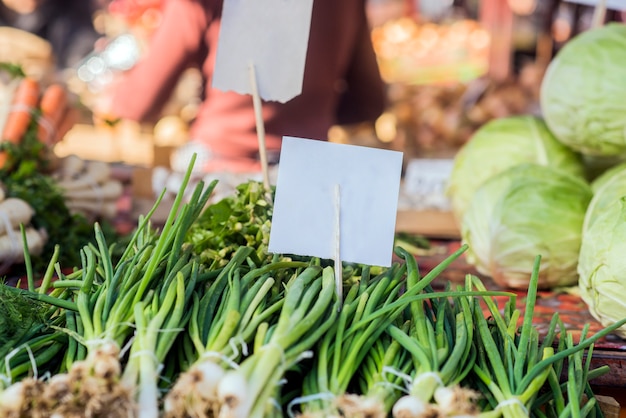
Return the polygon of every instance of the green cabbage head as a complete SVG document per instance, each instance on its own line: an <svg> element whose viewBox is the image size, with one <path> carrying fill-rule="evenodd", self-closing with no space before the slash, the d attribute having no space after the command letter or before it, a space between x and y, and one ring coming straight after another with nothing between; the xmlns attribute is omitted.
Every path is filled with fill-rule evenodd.
<svg viewBox="0 0 626 418"><path fill-rule="evenodd" d="M626 196L626 163L622 163L608 170L598 177L590 184L593 192L593 197L590 203L586 214L583 228L583 232L587 230L591 225L600 215L604 213L608 206L612 204L623 196Z"/></svg>
<svg viewBox="0 0 626 418"><path fill-rule="evenodd" d="M578 264L579 280L579 286L581 297L587 305L592 316L598 320L603 326L608 326L621 319L626 315L626 264L626 197L621 197L616 200L603 211L584 233ZM614 333L626 339L626 327L622 327Z"/></svg>
<svg viewBox="0 0 626 418"><path fill-rule="evenodd" d="M538 286L543 289L577 284L577 264L581 241L581 232L586 209L592 197L591 188L586 181L553 168L534 164L522 164L511 168L488 180L478 188L473 197L461 224L462 241L470 246L466 253L467 261L483 274L492 277L495 282L503 287L522 289L527 288L535 258L540 255L542 260Z"/></svg>
<svg viewBox="0 0 626 418"><path fill-rule="evenodd" d="M529 115L524 115L495 119L482 126L458 152L455 157L446 192L450 200L453 214L460 223L476 189L484 182L493 176L511 167L524 163L533 163L558 168L575 176L584 176L584 166L580 155L558 141L549 130L542 119Z"/></svg>
<svg viewBox="0 0 626 418"><path fill-rule="evenodd" d="M586 31L571 39L556 55L549 65L541 85L540 102L542 113L550 129L559 140L583 154L604 156L617 155L626 153L626 24L611 23L596 29Z"/></svg>

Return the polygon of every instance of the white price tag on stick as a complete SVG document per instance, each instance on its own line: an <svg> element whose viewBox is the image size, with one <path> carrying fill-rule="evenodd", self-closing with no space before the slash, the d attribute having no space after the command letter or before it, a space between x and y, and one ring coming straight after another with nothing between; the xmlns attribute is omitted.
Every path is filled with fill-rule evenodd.
<svg viewBox="0 0 626 418"><path fill-rule="evenodd" d="M231 90L243 94L253 94L249 72L250 66L254 66L258 88L258 94L263 100L285 102L301 93L309 35L313 0L224 0L214 73L212 83L213 87L225 91Z"/></svg>
<svg viewBox="0 0 626 418"><path fill-rule="evenodd" d="M291 137L283 137L269 245L269 251L273 253L301 255L333 260L338 252L342 261L387 267L392 263L396 219L402 164L402 152ZM339 251L336 250L336 236L340 236ZM340 207L339 219L335 218Z"/></svg>

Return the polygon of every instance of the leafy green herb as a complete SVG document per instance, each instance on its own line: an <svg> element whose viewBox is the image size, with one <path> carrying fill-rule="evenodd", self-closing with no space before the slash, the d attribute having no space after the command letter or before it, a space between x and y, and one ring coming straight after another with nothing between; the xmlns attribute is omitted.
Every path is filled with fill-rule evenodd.
<svg viewBox="0 0 626 418"><path fill-rule="evenodd" d="M248 246L255 249L256 260L270 260L271 256L267 252L271 224L272 206L265 198L265 191L262 183L255 181L249 181L238 186L234 195L225 198L208 206L191 228L185 239L186 242L192 245L194 253L198 254L202 263L214 267L225 266L240 246Z"/></svg>

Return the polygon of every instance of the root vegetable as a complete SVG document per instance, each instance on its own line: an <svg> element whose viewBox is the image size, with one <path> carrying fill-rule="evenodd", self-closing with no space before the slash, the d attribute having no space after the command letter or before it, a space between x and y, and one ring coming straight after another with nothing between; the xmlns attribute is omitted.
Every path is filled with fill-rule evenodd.
<svg viewBox="0 0 626 418"><path fill-rule="evenodd" d="M117 205L116 201L102 202L90 200L76 200L72 201L69 201L65 204L72 213L81 213L85 214L98 215L109 219L114 218L117 214Z"/></svg>
<svg viewBox="0 0 626 418"><path fill-rule="evenodd" d="M21 80L13 98L13 101L2 132L2 141L8 141L14 144L18 144L22 139L32 119L32 110L37 106L39 98L40 87L37 81L28 77L26 77ZM4 167L8 156L6 152L0 152L0 167Z"/></svg>
<svg viewBox="0 0 626 418"><path fill-rule="evenodd" d="M60 84L56 83L48 86L43 93L39 105L41 112L41 116L39 122L38 133L38 137L41 142L45 144L50 144L56 135L56 131L67 109L68 101L67 90Z"/></svg>
<svg viewBox="0 0 626 418"><path fill-rule="evenodd" d="M16 228L21 224L28 225L34 214L34 211L30 205L25 201L19 198L10 197L0 201L0 234L6 234L7 228L9 225L12 230Z"/></svg>
<svg viewBox="0 0 626 418"><path fill-rule="evenodd" d="M110 178L110 167L108 163L101 161L87 161L85 167L84 174L80 177L74 180L67 180L59 181L58 185L63 189L67 191L78 189L84 189L106 181Z"/></svg>
<svg viewBox="0 0 626 418"><path fill-rule="evenodd" d="M26 77L21 80L14 97L11 110L6 122L2 135L2 139L8 141L15 143L19 142L26 131L32 119L32 110L38 105L40 88L39 84L36 80Z"/></svg>
<svg viewBox="0 0 626 418"><path fill-rule="evenodd" d="M101 201L115 199L121 196L123 189L122 184L116 180L110 180L102 184L92 184L80 189L69 189L64 191L64 196L69 200L90 200Z"/></svg>
<svg viewBox="0 0 626 418"><path fill-rule="evenodd" d="M65 136L72 128L76 124L78 120L78 112L75 108L67 107L61 119L56 127L55 134L51 141L48 145L53 145L63 140Z"/></svg>
<svg viewBox="0 0 626 418"><path fill-rule="evenodd" d="M0 263L8 263L12 264L19 263L24 261L24 245L22 238L21 231L17 230L14 230L9 234L0 235ZM30 255L38 255L42 253L46 240L45 233L39 231L32 227L26 227L25 231L27 246Z"/></svg>
<svg viewBox="0 0 626 418"><path fill-rule="evenodd" d="M86 165L86 161L74 154L72 154L65 157L62 161L59 175L61 180L68 180L73 179L81 173L84 169Z"/></svg>

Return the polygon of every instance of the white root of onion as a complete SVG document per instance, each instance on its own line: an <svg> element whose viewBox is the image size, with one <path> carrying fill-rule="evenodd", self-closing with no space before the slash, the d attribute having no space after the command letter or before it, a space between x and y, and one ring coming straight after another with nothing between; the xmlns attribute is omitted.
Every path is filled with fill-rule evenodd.
<svg viewBox="0 0 626 418"><path fill-rule="evenodd" d="M216 417L219 413L218 388L219 383L226 372L221 366L210 360L204 360L195 364L187 371L181 374L176 382L164 399L164 418L181 418L185 417L200 418L208 416Z"/></svg>
<svg viewBox="0 0 626 418"><path fill-rule="evenodd" d="M377 418L386 418L387 414L384 410L383 404L380 400L370 397L353 394L344 394L338 398L336 402L337 406L342 413L342 416L346 418L358 418L362 417Z"/></svg>
<svg viewBox="0 0 626 418"><path fill-rule="evenodd" d="M442 386L437 388L434 393L433 398L442 414L448 416L466 416L478 414L479 410L476 402L480 395L476 392L470 389L461 387L457 385L458 386L444 387Z"/></svg>
<svg viewBox="0 0 626 418"><path fill-rule="evenodd" d="M36 411L34 409L42 397L44 386L43 382L34 378L26 378L13 384L0 393L0 416L4 418L18 418L28 416L36 416Z"/></svg>
<svg viewBox="0 0 626 418"><path fill-rule="evenodd" d="M392 414L393 418L426 418L432 416L433 412L434 406L424 402L415 396L411 395L406 395L397 400L392 409Z"/></svg>
<svg viewBox="0 0 626 418"><path fill-rule="evenodd" d="M0 394L0 416L6 417L13 416L19 416L25 402L25 398L24 381L19 381L12 384L5 389Z"/></svg>
<svg viewBox="0 0 626 418"><path fill-rule="evenodd" d="M218 390L218 397L221 405L219 414L219 418L257 418L255 417L250 417L250 412L252 408L252 401L248 393L248 383L244 375L239 370L229 370L222 378L219 383Z"/></svg>

